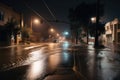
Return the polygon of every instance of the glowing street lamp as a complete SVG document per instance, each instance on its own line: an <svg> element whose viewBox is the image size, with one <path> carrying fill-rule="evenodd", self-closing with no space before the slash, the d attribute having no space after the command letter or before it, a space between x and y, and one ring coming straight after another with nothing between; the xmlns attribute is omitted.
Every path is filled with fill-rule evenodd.
<svg viewBox="0 0 120 80"><path fill-rule="evenodd" d="M57 36L59 37L60 36L57 32Z"/></svg>
<svg viewBox="0 0 120 80"><path fill-rule="evenodd" d="M35 24L39 24L40 22L38 19L34 19L34 22Z"/></svg>
<svg viewBox="0 0 120 80"><path fill-rule="evenodd" d="M94 23L96 23L96 17L92 17L91 16L90 21L88 25L89 26L91 22ZM89 41L89 28L87 26L87 45Z"/></svg>
<svg viewBox="0 0 120 80"><path fill-rule="evenodd" d="M65 36L70 34L68 33L70 32L65 31L67 32L64 32L64 34Z"/></svg>
<svg viewBox="0 0 120 80"><path fill-rule="evenodd" d="M54 32L54 29L52 28L49 30L52 32Z"/></svg>
<svg viewBox="0 0 120 80"><path fill-rule="evenodd" d="M40 24L40 20L36 18L34 20L31 16L31 31L33 31L32 27L33 29L33 24L37 24L36 25Z"/></svg>
<svg viewBox="0 0 120 80"><path fill-rule="evenodd" d="M96 23L96 17L92 17L91 20L92 23Z"/></svg>

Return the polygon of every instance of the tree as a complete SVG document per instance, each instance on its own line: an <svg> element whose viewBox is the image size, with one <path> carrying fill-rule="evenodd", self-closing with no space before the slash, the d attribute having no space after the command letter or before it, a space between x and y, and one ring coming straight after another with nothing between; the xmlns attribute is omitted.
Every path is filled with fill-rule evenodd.
<svg viewBox="0 0 120 80"><path fill-rule="evenodd" d="M32 33L30 28L24 27L21 29L22 37L22 41L23 43L27 41L29 41L30 35Z"/></svg>
<svg viewBox="0 0 120 80"><path fill-rule="evenodd" d="M96 25L96 23L91 23L89 26L89 35L93 37L95 37L95 33L94 33ZM105 31L104 24L100 23L99 24L98 28L97 26L98 32L98 36L100 36L100 35L105 33Z"/></svg>
<svg viewBox="0 0 120 80"><path fill-rule="evenodd" d="M13 18L9 19L8 19L7 23L3 26L5 26L5 30L6 30L9 36L10 39L12 34L13 35L15 40L15 43L17 43L17 35L20 31L21 27L20 29L20 26L18 26L18 22Z"/></svg>
<svg viewBox="0 0 120 80"><path fill-rule="evenodd" d="M0 46L10 45L10 38L8 33L5 29L5 26L0 26Z"/></svg>
<svg viewBox="0 0 120 80"><path fill-rule="evenodd" d="M88 4L84 2L83 2L81 3L77 6L76 7L75 9L71 8L70 10L69 8L69 17L68 15L69 20L71 23L70 27L71 25L71 29L73 33L71 34L78 34L76 35L72 35L75 36L77 42L79 36L78 31L81 35L82 31L85 31L87 36L89 34L87 33L89 28L90 18L94 16L96 16L96 3L90 4ZM102 16L104 11L103 7L104 7L101 3L100 8L101 6L100 10L101 14L100 12L100 16Z"/></svg>

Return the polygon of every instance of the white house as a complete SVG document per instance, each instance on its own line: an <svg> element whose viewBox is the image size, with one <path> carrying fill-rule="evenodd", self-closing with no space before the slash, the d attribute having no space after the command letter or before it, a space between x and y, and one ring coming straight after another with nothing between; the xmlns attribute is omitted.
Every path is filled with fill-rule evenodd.
<svg viewBox="0 0 120 80"><path fill-rule="evenodd" d="M106 38L106 42L114 42L118 44L120 43L120 38L119 40L120 36L120 22L116 17L114 20L106 23L105 26L105 32Z"/></svg>

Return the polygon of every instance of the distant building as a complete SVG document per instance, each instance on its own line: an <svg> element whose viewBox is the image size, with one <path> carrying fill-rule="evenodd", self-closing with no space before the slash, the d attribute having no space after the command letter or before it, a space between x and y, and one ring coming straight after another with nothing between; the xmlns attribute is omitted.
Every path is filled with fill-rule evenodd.
<svg viewBox="0 0 120 80"><path fill-rule="evenodd" d="M116 17L114 20L106 23L105 28L106 42L114 42L118 44L120 44L120 22Z"/></svg>
<svg viewBox="0 0 120 80"><path fill-rule="evenodd" d="M19 24L19 26L21 21L20 16L21 16L20 13L19 13L14 10L13 9L13 8L9 6L2 3L0 3L0 25L4 25L9 19L14 18Z"/></svg>
<svg viewBox="0 0 120 80"><path fill-rule="evenodd" d="M12 18L16 21L18 22L18 26L22 27L23 25L23 20L21 18L21 14L17 12L11 7L5 4L1 3L0 4L0 26L2 26L8 22L8 20L12 19ZM14 37L15 36L10 35L13 37L11 38L13 41ZM19 35L18 34L18 36L19 36Z"/></svg>

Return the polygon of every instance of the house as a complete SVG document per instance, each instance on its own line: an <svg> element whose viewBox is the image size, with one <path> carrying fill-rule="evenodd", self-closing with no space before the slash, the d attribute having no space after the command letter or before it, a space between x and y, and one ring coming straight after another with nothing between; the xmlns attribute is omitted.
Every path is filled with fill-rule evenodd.
<svg viewBox="0 0 120 80"><path fill-rule="evenodd" d="M114 20L106 23L105 26L105 32L106 38L106 42L110 42L110 43L114 42L115 43L120 44L120 22L116 17Z"/></svg>
<svg viewBox="0 0 120 80"><path fill-rule="evenodd" d="M0 25L4 25L9 19L14 18L19 24L20 26L20 15L21 17L20 13L17 12L11 7L2 3L0 3Z"/></svg>
<svg viewBox="0 0 120 80"><path fill-rule="evenodd" d="M17 12L11 7L3 3L0 3L0 27L5 25L9 20L13 19L19 24L16 26L22 27L23 23L22 21L23 21L21 18L21 14ZM14 39L14 37L12 34L11 36L11 41L15 40ZM17 40L21 39L19 37L19 36L21 34L16 35L18 36L17 38L18 38ZM19 42L18 40L17 42Z"/></svg>

